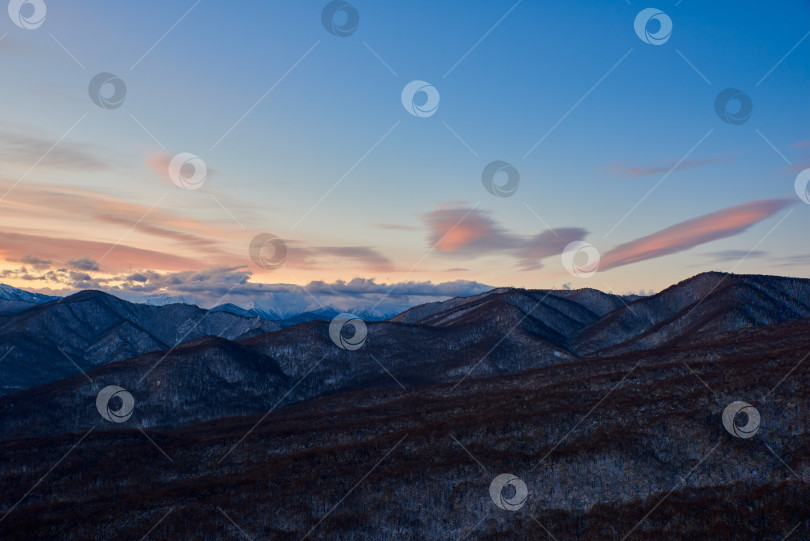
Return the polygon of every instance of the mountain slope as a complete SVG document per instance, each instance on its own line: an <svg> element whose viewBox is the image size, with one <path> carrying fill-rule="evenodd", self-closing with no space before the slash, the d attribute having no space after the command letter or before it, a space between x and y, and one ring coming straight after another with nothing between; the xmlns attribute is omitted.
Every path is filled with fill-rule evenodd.
<svg viewBox="0 0 810 541"><path fill-rule="evenodd" d="M224 312L212 313L191 305L176 305L154 306L130 303L98 291L85 291L66 298L40 305L0 320L0 355L3 359L3 377L0 392L6 393L70 376L110 362L131 358L146 352L172 347L180 341L211 335L234 339L277 330L277 324L256 318L245 318Z"/></svg>
<svg viewBox="0 0 810 541"><path fill-rule="evenodd" d="M641 298L615 310L601 319L574 333L571 340L574 351L581 355L601 355L626 351L649 350L693 339L697 334L725 332L789 321L810 316L810 279L752 275L733 275L722 273L703 273L673 286L653 296Z"/></svg>
<svg viewBox="0 0 810 541"><path fill-rule="evenodd" d="M570 344L570 338L573 333L597 321L607 314L625 305L627 301L622 297L591 289L569 290L528 290L501 288L472 297L451 299L447 301L418 306L393 317L391 321L440 327L463 325L473 321L483 321L490 317L490 313L495 306L511 306L526 314L529 321L535 323L538 333L561 346L566 347Z"/></svg>
<svg viewBox="0 0 810 541"><path fill-rule="evenodd" d="M58 299L58 297L50 296L37 293L32 293L3 284L0 284L0 315L6 315L15 314L35 306Z"/></svg>
<svg viewBox="0 0 810 541"><path fill-rule="evenodd" d="M3 539L140 537L213 539L246 536L256 539L311 540L469 539L492 540L555 539L661 540L804 539L810 535L807 479L810 474L810 433L804 413L810 405L810 363L797 364L810 348L804 320L750 330L741 341L708 341L699 347L680 347L556 365L522 373L407 390L392 388L333 395L254 416L220 419L173 431L135 430L105 422L75 423L73 434L0 443L0 506L12 510L0 526ZM722 409L733 400L748 400L762 414L762 427L752 440L735 439L722 427ZM497 508L489 496L490 482L500 473L513 473L525 482L529 492L525 505L514 513ZM61 411L64 418L83 414L72 406ZM94 411L92 396L79 407ZM26 494L47 473L44 485Z"/></svg>
<svg viewBox="0 0 810 541"><path fill-rule="evenodd" d="M100 390L110 384L126 388L135 398L136 410L130 424L145 428L160 426L179 426L200 420L267 411L285 395L292 384L275 360L222 338L209 336L179 345L170 352L155 351L130 360L110 363L87 373L16 393L0 398L0 424L4 439L65 431L72 424L92 426L100 418L94 402ZM64 411L72 411L76 414L65 418ZM140 379L148 374L149 378L139 385ZM114 424L109 428L127 428Z"/></svg>
<svg viewBox="0 0 810 541"><path fill-rule="evenodd" d="M489 307L487 319L446 327L402 324L388 321L367 323L368 335L363 347L355 351L342 350L330 339L328 322L314 321L234 342L210 337L186 343L167 352L155 351L130 359L109 363L88 373L0 397L0 438L52 434L68 430L79 420L89 423L97 419L95 408L86 409L104 385L119 385L132 393L137 403L146 403L131 420L143 427L176 427L221 416L257 413L278 406L342 392L383 387L410 387L518 372L575 359L564 347L551 341L558 336L514 306L501 303ZM62 418L58 412L67 410L83 412L80 418Z"/></svg>

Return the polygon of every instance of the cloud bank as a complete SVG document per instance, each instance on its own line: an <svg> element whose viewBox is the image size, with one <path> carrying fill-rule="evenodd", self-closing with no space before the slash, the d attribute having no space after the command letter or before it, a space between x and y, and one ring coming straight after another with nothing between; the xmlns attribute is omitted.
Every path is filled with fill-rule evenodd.
<svg viewBox="0 0 810 541"><path fill-rule="evenodd" d="M84 289L101 290L134 302L149 302L163 304L174 301L196 304L206 308L229 303L248 309L254 307L275 312L283 316L291 315L328 306L347 311L366 312L372 309L375 315L392 315L419 304L439 301L458 296L470 296L490 290L492 286L472 281L460 280L441 283L411 281L395 283L378 283L373 279L356 278L352 280L331 282L315 281L303 286L291 284L264 284L251 282L252 273L244 268L223 267L196 271L168 272L142 271L107 277L91 276L87 273L71 269L57 269L41 274L31 273L26 267L0 272L0 278L14 278L42 284L42 288L32 290L52 294L66 295Z"/></svg>

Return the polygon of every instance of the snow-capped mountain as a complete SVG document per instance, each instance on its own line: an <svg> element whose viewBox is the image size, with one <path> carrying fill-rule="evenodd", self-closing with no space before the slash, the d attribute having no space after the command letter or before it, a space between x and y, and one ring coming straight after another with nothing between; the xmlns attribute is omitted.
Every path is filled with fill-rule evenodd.
<svg viewBox="0 0 810 541"><path fill-rule="evenodd" d="M387 313L377 310L369 310L359 307L342 310L333 306L323 306L300 312L280 312L267 308L260 308L255 305L251 308L247 309L229 303L213 307L211 311L218 311L227 312L245 317L258 317L266 320L278 322L283 327L294 325L309 321L330 321L340 313L350 313L365 321L380 321L393 317L397 313Z"/></svg>
<svg viewBox="0 0 810 541"><path fill-rule="evenodd" d="M58 297L25 291L5 284L0 284L0 315L18 313L31 307L58 299Z"/></svg>

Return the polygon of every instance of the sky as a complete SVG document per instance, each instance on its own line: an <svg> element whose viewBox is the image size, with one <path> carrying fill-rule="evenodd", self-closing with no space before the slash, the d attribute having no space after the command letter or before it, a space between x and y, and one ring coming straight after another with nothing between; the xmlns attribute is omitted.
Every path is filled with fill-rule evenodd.
<svg viewBox="0 0 810 541"><path fill-rule="evenodd" d="M328 291L348 303L387 295L401 303L482 292L490 287L589 287L624 293L657 291L699 272L711 270L810 277L810 252L806 240L810 217L804 172L810 164L810 1L778 3L675 0L641 4L638 0L543 2L533 0L413 2L280 0L238 4L210 0L126 2L11 0L7 17L0 17L0 59L4 67L0 141L0 281L24 289L62 294L92 287L131 296L184 296L203 305L229 301L241 305L295 289L320 305Z"/></svg>

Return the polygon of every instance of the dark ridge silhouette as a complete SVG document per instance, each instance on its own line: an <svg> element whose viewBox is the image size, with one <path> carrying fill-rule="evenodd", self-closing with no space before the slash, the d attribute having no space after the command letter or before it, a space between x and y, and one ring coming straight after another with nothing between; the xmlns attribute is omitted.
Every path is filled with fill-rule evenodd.
<svg viewBox="0 0 810 541"><path fill-rule="evenodd" d="M266 539L426 539L721 539L810 539L808 411L810 407L810 279L704 273L649 297L615 296L594 290L556 291L507 289L415 307L386 321L368 322L366 342L356 351L341 350L329 337L329 321L313 320L267 332L249 326L255 320L224 312L209 313L244 327L165 346L188 306L144 307L91 291L32 308L3 321L0 335L27 354L72 344L71 352L91 354L103 340L123 356L136 338L159 346L125 359L104 359L87 372L0 397L0 495L1 539L141 538L160 521L152 537L170 539L219 539L229 535ZM502 472L518 476L530 491L525 505L514 513L498 508L489 497L490 482ZM132 394L136 407L126 423L105 421L96 409L96 395L107 385L119 385ZM749 439L735 437L723 426L723 410L735 400L750 403L762 417L757 432Z"/></svg>

